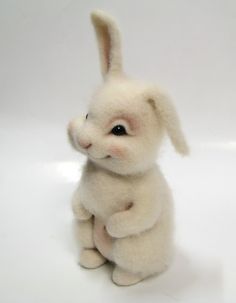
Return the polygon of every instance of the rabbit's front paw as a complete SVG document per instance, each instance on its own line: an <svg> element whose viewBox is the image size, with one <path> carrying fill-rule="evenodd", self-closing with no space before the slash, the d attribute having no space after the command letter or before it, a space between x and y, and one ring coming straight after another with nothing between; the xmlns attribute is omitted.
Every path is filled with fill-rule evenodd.
<svg viewBox="0 0 236 303"><path fill-rule="evenodd" d="M109 235L115 238L122 238L127 236L127 233L125 232L123 223L119 215L120 214L116 214L112 216L111 216L108 221L106 225L106 228Z"/></svg>
<svg viewBox="0 0 236 303"><path fill-rule="evenodd" d="M76 203L74 200L72 203L72 208L75 218L82 221L87 220L89 220L91 218L92 214L83 207L80 203Z"/></svg>

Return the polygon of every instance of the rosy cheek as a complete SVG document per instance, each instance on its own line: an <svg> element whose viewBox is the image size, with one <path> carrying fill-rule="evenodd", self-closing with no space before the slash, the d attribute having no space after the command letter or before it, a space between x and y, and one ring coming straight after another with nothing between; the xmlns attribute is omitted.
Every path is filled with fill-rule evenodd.
<svg viewBox="0 0 236 303"><path fill-rule="evenodd" d="M115 157L116 158L124 158L125 156L125 149L126 148L115 145L112 145L109 147L109 151L110 155Z"/></svg>

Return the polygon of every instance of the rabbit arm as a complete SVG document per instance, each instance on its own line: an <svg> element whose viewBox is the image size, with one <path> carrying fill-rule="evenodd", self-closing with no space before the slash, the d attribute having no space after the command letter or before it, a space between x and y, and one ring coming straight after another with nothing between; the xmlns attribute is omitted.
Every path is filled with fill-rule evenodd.
<svg viewBox="0 0 236 303"><path fill-rule="evenodd" d="M115 213L109 218L106 225L107 231L112 237L117 238L121 238L137 234L146 230L152 227L158 219L161 211L161 207L157 203L144 201L146 203L135 203L127 210Z"/></svg>
<svg viewBox="0 0 236 303"><path fill-rule="evenodd" d="M80 191L76 190L73 196L72 201L72 208L75 218L81 221L89 220L91 218L92 214L86 209L84 207L81 203L80 200L79 196L79 192Z"/></svg>

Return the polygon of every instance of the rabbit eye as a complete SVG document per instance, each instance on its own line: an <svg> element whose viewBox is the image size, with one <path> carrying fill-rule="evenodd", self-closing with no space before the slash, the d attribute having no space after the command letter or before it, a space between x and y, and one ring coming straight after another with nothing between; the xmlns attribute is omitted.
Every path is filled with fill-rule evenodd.
<svg viewBox="0 0 236 303"><path fill-rule="evenodd" d="M127 135L127 133L125 127L121 125L117 125L113 127L111 131L111 133L117 136Z"/></svg>

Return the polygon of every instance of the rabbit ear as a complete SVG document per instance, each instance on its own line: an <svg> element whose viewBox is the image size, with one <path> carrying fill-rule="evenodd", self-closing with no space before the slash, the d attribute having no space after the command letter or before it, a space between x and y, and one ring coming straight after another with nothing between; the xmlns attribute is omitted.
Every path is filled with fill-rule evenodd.
<svg viewBox="0 0 236 303"><path fill-rule="evenodd" d="M148 100L148 101L154 109L156 111L157 115L161 121L162 124L166 130L169 137L176 151L180 154L184 155L188 155L189 153L189 148L187 144L182 130L180 121L177 113L174 106L169 98L158 90L151 93L151 95Z"/></svg>
<svg viewBox="0 0 236 303"><path fill-rule="evenodd" d="M91 13L91 19L94 26L97 38L99 49L100 55L101 71L104 78L109 75L118 74L122 72L122 64L121 47L120 34L117 26L114 20L110 16L99 10L96 10Z"/></svg>

